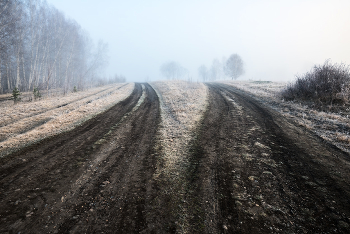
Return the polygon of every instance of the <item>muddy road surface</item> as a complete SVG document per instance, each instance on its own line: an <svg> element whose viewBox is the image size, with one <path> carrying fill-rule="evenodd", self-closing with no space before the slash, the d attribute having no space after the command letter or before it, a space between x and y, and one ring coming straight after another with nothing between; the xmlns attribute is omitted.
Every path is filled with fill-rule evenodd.
<svg viewBox="0 0 350 234"><path fill-rule="evenodd" d="M210 92L209 106L203 120L198 139L193 145L193 152L191 158L192 165L189 175L189 180L192 184L189 196L201 198L193 201L192 228L189 233L349 233L350 227L350 184L349 155L325 143L319 138L301 128L296 126L271 109L264 107L257 101L246 94L232 87L221 84L208 84Z"/></svg>
<svg viewBox="0 0 350 234"><path fill-rule="evenodd" d="M136 84L132 95L125 100L73 130L39 143L1 160L0 173L0 233L117 233L137 233L147 228L145 207L148 198L152 197L150 183L155 167L155 160L152 150L154 138L160 118L158 97L153 89L147 84Z"/></svg>
<svg viewBox="0 0 350 234"><path fill-rule="evenodd" d="M190 146L188 162L184 177L185 195L181 194L181 199L173 199L161 193L163 184L154 177L162 153L155 151L156 141L160 139L157 133L160 120L159 100L154 90L147 84L136 84L132 95L123 101L73 130L48 139L1 159L0 164L0 233L230 233L347 233L350 229L350 156L323 141L310 132L288 120L245 93L227 85L213 83L209 84L209 104ZM167 207L185 207L186 214L175 213ZM179 222L188 224L184 229L179 229ZM166 187L176 182L166 181Z"/></svg>

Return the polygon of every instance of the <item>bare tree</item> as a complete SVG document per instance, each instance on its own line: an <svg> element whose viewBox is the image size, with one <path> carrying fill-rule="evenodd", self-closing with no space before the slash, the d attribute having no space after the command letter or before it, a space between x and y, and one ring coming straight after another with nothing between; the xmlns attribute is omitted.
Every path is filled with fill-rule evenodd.
<svg viewBox="0 0 350 234"><path fill-rule="evenodd" d="M107 45L101 41L96 48L89 37L74 20L67 19L62 12L51 6L49 6L45 0L0 0L0 93L5 92L11 92L13 88L17 87L22 91L28 91L40 87L44 87L48 90L51 88L62 88L66 92L76 85L81 90L84 84L89 83L93 83L100 69L103 68L107 60Z"/></svg>
<svg viewBox="0 0 350 234"><path fill-rule="evenodd" d="M173 61L170 62L166 63L165 62L162 66L161 64L160 70L163 76L167 78L168 79L179 79L181 78L188 73L187 69L183 67L179 64Z"/></svg>
<svg viewBox="0 0 350 234"><path fill-rule="evenodd" d="M6 90L9 92L11 90L11 86L14 80L12 78L11 80L13 62L12 62L15 58L16 47L15 47L17 40L18 35L16 35L17 30L19 26L20 17L21 13L21 2L17 0L1 0L0 3L0 93ZM4 75L5 81L3 78Z"/></svg>
<svg viewBox="0 0 350 234"><path fill-rule="evenodd" d="M88 78L90 80L91 84L93 83L95 78L96 78L96 74L95 73L97 72L105 66L106 66L108 62L108 58L107 54L108 50L108 44L103 42L101 39L98 43L97 47L94 49L93 47L88 53L90 54L89 59L87 64L87 68L83 76L84 77Z"/></svg>
<svg viewBox="0 0 350 234"><path fill-rule="evenodd" d="M226 62L226 65L224 70L227 76L231 77L232 79L236 79L240 76L244 74L244 65L243 61L239 55L237 54L232 54Z"/></svg>
<svg viewBox="0 0 350 234"><path fill-rule="evenodd" d="M200 76L203 82L209 81L208 80L209 76L209 72L206 66L205 65L201 65L198 69L199 76Z"/></svg>
<svg viewBox="0 0 350 234"><path fill-rule="evenodd" d="M224 77L223 66L221 62L218 59L214 59L212 63L212 65L209 72L211 82L212 81L213 81L221 79Z"/></svg>
<svg viewBox="0 0 350 234"><path fill-rule="evenodd" d="M125 83L126 81L126 77L122 75L116 75L115 74L114 79L110 80L109 83Z"/></svg>

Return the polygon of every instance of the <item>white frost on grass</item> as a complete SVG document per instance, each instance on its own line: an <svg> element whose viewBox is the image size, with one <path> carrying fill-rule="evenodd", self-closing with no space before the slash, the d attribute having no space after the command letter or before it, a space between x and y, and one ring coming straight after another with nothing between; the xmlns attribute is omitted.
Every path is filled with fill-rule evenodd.
<svg viewBox="0 0 350 234"><path fill-rule="evenodd" d="M126 98L131 94L134 87L134 82L121 87L120 85L115 85L104 92L97 94L95 89L94 92L89 91L70 94L74 97L66 97L64 102L70 102L70 104L59 108L54 108L50 107L46 112L26 118L26 117L20 119L12 124L6 125L0 128L0 156L2 157L18 149L27 145L32 144L40 140L59 133L73 129L76 126L111 107ZM41 104L45 107L55 104L47 104L47 102L52 103L53 99L49 101L45 99L34 103L33 104L38 106L39 109ZM25 111L24 107L19 107L16 111ZM37 127L34 125L38 123Z"/></svg>
<svg viewBox="0 0 350 234"><path fill-rule="evenodd" d="M160 82L152 82L151 84L159 95L161 108L161 116L162 120L160 126L161 143L166 164L164 168L169 170L176 169L177 165L181 165L187 153L188 148L186 147L193 136L193 132L197 126L206 108L208 92L207 87L202 83L192 83L184 81L162 81ZM179 173L179 171L175 172L173 173Z"/></svg>
<svg viewBox="0 0 350 234"><path fill-rule="evenodd" d="M53 96L36 101L28 102L23 101L16 104L12 101L4 101L0 102L0 126L4 126L24 118L36 115L58 107L62 105L68 105L72 103L76 102L81 99L86 99L85 101L93 100L97 98L107 94L112 91L115 91L116 88L120 87L125 84L115 84L111 85L105 86L95 88L80 92L72 93L68 95ZM84 100L81 101L84 102Z"/></svg>
<svg viewBox="0 0 350 234"><path fill-rule="evenodd" d="M280 91L287 86L287 83L278 82L274 82L254 81L223 81L220 83L228 84L255 95L259 97L270 98L274 98L278 97Z"/></svg>
<svg viewBox="0 0 350 234"><path fill-rule="evenodd" d="M342 112L343 113L337 113L318 111L309 107L305 104L299 102L285 101L279 95L282 89L286 87L287 83L277 83L273 82L269 83L260 82L238 81L224 81L221 82L233 86L246 92L263 102L286 117L294 120L294 122L308 129L330 143L335 145L344 151L350 153L350 114Z"/></svg>
<svg viewBox="0 0 350 234"><path fill-rule="evenodd" d="M189 153L190 143L195 135L195 131L205 111L208 104L208 88L202 83L191 83L183 81L165 81L161 82L155 82L151 83L160 99L161 115L161 122L159 132L159 142L161 153L159 165L155 174L155 179L159 180L162 185L162 194L167 197L174 214L178 215L177 229L181 233L187 233L189 225L189 219L187 209L183 206L179 206L184 199L187 180L186 176L189 163ZM157 207L160 209L163 207Z"/></svg>

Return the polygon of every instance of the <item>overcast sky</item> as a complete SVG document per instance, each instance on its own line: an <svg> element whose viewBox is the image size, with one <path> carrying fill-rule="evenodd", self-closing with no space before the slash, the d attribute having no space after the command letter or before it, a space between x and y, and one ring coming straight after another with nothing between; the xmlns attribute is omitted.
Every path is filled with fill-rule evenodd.
<svg viewBox="0 0 350 234"><path fill-rule="evenodd" d="M161 80L160 67L163 62L176 61L189 70L189 74L195 81L198 76L198 67L203 64L210 68L213 59L217 58L228 57L233 53L238 53L245 62L246 73L241 79L284 81L292 81L296 74L301 74L311 69L314 64L322 64L325 60L330 58L333 62L350 64L350 0L344 0L195 0L127 0L47 0L58 9L65 13L67 17L74 19L85 29L96 42L101 39L109 44L109 64L106 70L106 75L122 74L130 81L144 81L147 76L152 80Z"/></svg>

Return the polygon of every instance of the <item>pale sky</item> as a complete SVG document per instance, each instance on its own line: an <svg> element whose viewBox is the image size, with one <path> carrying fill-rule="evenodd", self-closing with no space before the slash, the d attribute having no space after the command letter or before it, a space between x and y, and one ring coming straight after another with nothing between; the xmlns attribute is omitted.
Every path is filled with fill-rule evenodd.
<svg viewBox="0 0 350 234"><path fill-rule="evenodd" d="M323 64L326 59L330 59L334 62L350 64L350 0L188 0L150 0L146 1L136 0L46 0L69 17L77 21L90 35L96 43L100 39L109 44L109 63L105 75L123 74L130 81L144 81L147 75L152 81L162 79L160 68L161 64L170 61L176 61L189 70L189 75L196 81L198 77L198 67L203 64L210 68L213 59L227 58L234 53L238 53L245 62L245 75L239 79L269 80L276 81L292 81L297 74L301 74L311 69L314 64Z"/></svg>

